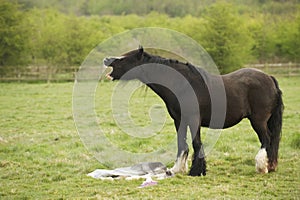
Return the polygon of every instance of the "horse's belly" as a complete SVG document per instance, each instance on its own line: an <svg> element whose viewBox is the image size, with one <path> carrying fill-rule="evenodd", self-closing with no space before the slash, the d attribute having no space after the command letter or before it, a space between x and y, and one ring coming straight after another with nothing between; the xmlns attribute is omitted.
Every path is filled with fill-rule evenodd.
<svg viewBox="0 0 300 200"><path fill-rule="evenodd" d="M225 117L221 112L219 116L217 115L215 115L215 121L211 121L211 116L203 117L201 121L201 126L204 127L208 127L214 129L223 129L231 127L239 123L242 119L247 117L247 112L233 112L233 110L229 111L227 111L225 115Z"/></svg>
<svg viewBox="0 0 300 200"><path fill-rule="evenodd" d="M224 127L223 125L223 129L232 127L233 126L239 123L243 118L239 118L239 119L228 121L225 120Z"/></svg>
<svg viewBox="0 0 300 200"><path fill-rule="evenodd" d="M203 122L201 123L201 127L205 127L213 129L224 129L229 128L239 123L242 119L239 119L239 120L227 122L225 121L223 126L219 126L218 124L218 126L211 124L209 123L211 122Z"/></svg>

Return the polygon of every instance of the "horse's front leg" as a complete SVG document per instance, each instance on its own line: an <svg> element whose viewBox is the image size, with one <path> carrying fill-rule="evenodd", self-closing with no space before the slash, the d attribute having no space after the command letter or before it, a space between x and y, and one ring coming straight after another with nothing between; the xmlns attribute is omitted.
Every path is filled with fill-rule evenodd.
<svg viewBox="0 0 300 200"><path fill-rule="evenodd" d="M192 165L190 170L189 175L194 176L201 176L201 175L205 176L206 174L206 163L203 145L202 144L200 134L200 127L199 123L195 122L190 124L190 128L192 136L192 141L194 153L192 161Z"/></svg>
<svg viewBox="0 0 300 200"><path fill-rule="evenodd" d="M177 133L177 143L178 147L177 158L174 165L170 170L170 171L172 174L179 173L186 173L188 170L187 160L189 151L188 146L186 142L187 130L187 124L182 121L178 120L174 120Z"/></svg>

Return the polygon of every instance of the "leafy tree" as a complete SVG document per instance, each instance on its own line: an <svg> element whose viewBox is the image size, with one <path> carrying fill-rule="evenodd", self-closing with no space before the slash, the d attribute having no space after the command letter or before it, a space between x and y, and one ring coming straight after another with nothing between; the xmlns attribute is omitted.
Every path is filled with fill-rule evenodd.
<svg viewBox="0 0 300 200"><path fill-rule="evenodd" d="M275 38L276 43L274 48L273 51L276 58L279 58L285 62L299 62L300 60L299 56L300 54L300 15L293 17L291 22L288 22L292 19L285 19L278 23Z"/></svg>
<svg viewBox="0 0 300 200"><path fill-rule="evenodd" d="M300 13L299 15L300 10L300 6L298 6L298 11L299 9L298 15L296 19L296 31L294 35L295 40L293 41L296 41L292 44L294 44L296 59L297 57L296 62L300 62L300 56L299 58L300 52Z"/></svg>
<svg viewBox="0 0 300 200"><path fill-rule="evenodd" d="M49 0L45 1L25 0L0 0L0 76L4 74L6 66L18 66L17 72L27 65L48 66L49 74L55 73L68 66L79 66L87 54L102 41L118 33L140 27L158 27L174 29L184 33L193 38L207 50L220 68L221 73L225 73L241 67L255 57L254 62L299 62L300 48L300 25L299 6L292 1L252 0L246 2L239 0L225 0L236 4L221 3L209 0L204 0L200 3L193 0L188 0L183 3L181 0L152 0L146 3L138 0L103 0L99 1L93 0Z"/></svg>
<svg viewBox="0 0 300 200"><path fill-rule="evenodd" d="M252 49L252 53L258 62L262 63L271 62L299 62L299 56L300 32L298 27L300 27L299 15L292 15L285 18L268 14L264 14L266 15L258 16L254 19L250 20L249 31L254 41Z"/></svg>
<svg viewBox="0 0 300 200"><path fill-rule="evenodd" d="M250 52L249 52L251 41L246 29L244 26L243 21L239 19L239 16L237 12L231 4L224 3L220 3L212 6L208 9L204 17L206 19L206 23L204 25L204 29L201 34L201 43L203 46L211 56L219 68L220 72L224 73L232 71L241 67L248 62Z"/></svg>
<svg viewBox="0 0 300 200"><path fill-rule="evenodd" d="M65 50L67 54L67 61L68 65L75 66L80 66L80 65L91 50L97 45L104 40L111 34L116 34L114 33L108 33L108 26L102 23L99 17L91 19L83 18L77 18L73 16L68 18L65 22L65 27L64 27L67 31L65 34ZM109 28L111 28L111 24L110 26Z"/></svg>
<svg viewBox="0 0 300 200"><path fill-rule="evenodd" d="M6 0L0 0L0 58L0 65L4 66L11 65L22 65L26 64L28 60L25 57L24 51L26 50L28 38L28 32L22 16L22 14L19 10L19 6Z"/></svg>
<svg viewBox="0 0 300 200"><path fill-rule="evenodd" d="M253 39L253 43L251 49L251 54L256 58L255 62L264 63L268 62L274 58L275 40L276 42L275 35L276 33L275 24L268 19L264 16L258 16L253 20L249 20L248 26L249 34Z"/></svg>
<svg viewBox="0 0 300 200"><path fill-rule="evenodd" d="M51 9L44 9L42 10L34 9L27 15L28 25L30 25L31 31L30 30L31 35L30 44L28 51L31 55L32 59L32 64L40 66L42 65L47 67L47 71L48 81L51 81L53 74L59 71L61 66L67 66L68 63L67 60L68 55L66 49L66 36L67 30L65 27L65 21L67 17L55 10Z"/></svg>

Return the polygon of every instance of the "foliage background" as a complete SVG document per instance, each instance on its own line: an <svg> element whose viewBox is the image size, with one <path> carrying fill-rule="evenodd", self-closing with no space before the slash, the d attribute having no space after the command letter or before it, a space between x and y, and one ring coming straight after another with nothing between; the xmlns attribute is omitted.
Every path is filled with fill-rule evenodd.
<svg viewBox="0 0 300 200"><path fill-rule="evenodd" d="M26 66L47 66L54 74L61 66L79 66L89 52L102 41L118 33L138 27L147 27L151 26L169 28L182 32L193 38L207 50L223 73L231 71L249 63L300 62L300 8L298 0L257 0L243 1L239 0L215 1L206 0L202 1L188 0L184 1L176 0L153 0L149 1L129 0L120 1L116 0L77 0L73 1L67 0L43 0L39 1L33 0L0 0L0 76L5 76L8 72L7 66L18 66L21 71Z"/></svg>

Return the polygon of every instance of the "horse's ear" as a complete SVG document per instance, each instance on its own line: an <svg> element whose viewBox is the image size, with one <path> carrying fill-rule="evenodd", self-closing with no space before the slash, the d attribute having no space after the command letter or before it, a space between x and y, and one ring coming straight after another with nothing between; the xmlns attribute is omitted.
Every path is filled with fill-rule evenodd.
<svg viewBox="0 0 300 200"><path fill-rule="evenodd" d="M140 60L142 58L144 51L143 47L140 45L138 51L138 59Z"/></svg>

